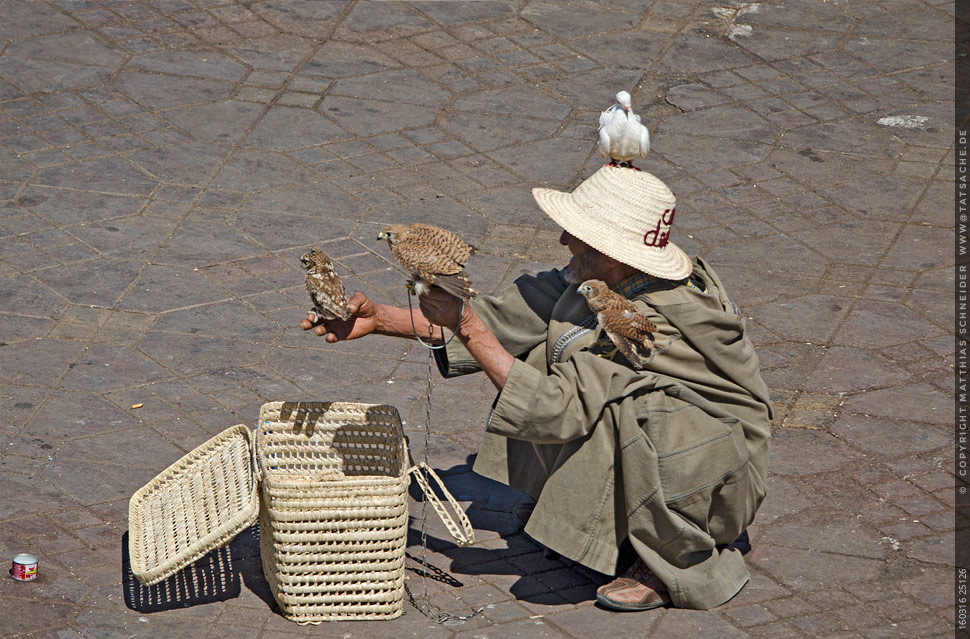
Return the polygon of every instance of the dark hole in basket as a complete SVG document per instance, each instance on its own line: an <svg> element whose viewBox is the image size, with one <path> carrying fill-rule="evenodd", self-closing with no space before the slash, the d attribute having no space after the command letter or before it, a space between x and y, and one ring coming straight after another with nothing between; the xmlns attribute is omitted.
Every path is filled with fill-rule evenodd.
<svg viewBox="0 0 970 639"><path fill-rule="evenodd" d="M189 607L231 599L240 595L241 581L245 581L248 588L269 604L275 607L275 603L263 576L259 556L259 527L254 525L240 532L232 542L209 553L166 580L151 586L144 586L134 575L131 569L128 548L129 533L125 532L122 539L122 583L125 605L130 609L143 613L150 613Z"/></svg>
<svg viewBox="0 0 970 639"><path fill-rule="evenodd" d="M338 404L330 413L328 404L311 404L283 403L280 409L280 419L286 423L264 432L270 436L259 442L261 461L264 470L280 476L292 475L301 476L328 475L337 471L344 476L369 476L400 477L406 464L404 459L403 434L396 412L392 418L386 410L379 407L368 409L366 424L350 419L342 425ZM321 426L323 420L327 425Z"/></svg>

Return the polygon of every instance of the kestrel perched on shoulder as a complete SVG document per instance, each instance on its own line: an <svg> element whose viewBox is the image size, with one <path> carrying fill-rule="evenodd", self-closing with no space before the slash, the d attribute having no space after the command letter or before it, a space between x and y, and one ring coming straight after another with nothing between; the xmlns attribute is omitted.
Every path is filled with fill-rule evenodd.
<svg viewBox="0 0 970 639"><path fill-rule="evenodd" d="M416 294L422 295L428 292L431 286L438 286L455 297L470 298L477 295L464 268L469 256L477 250L450 231L426 224L415 223L410 225L391 224L384 227L376 239L388 241L395 259L411 274Z"/></svg>
<svg viewBox="0 0 970 639"><path fill-rule="evenodd" d="M334 268L332 261L324 252L312 248L300 258L303 266L307 273L305 283L314 307L310 312L315 316L314 324L322 319L331 320L339 318L345 320L352 317L347 305L345 288Z"/></svg>
<svg viewBox="0 0 970 639"><path fill-rule="evenodd" d="M585 297L588 305L596 315L598 323L612 342L631 365L639 369L644 367L654 343L653 334L657 329L656 325L637 309L631 301L609 289L605 283L599 280L586 280L576 290Z"/></svg>

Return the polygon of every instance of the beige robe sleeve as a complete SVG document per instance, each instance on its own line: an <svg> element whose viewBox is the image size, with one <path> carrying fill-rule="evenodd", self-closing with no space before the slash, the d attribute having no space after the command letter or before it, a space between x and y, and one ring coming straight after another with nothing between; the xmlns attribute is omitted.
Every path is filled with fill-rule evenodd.
<svg viewBox="0 0 970 639"><path fill-rule="evenodd" d="M568 285L557 269L540 273L535 276L522 276L497 296L478 296L469 302L485 325L514 357L521 357L546 340L549 322L554 306ZM439 370L444 377L453 377L479 371L481 367L457 339L452 339L452 332L444 328L445 339L448 343L446 348L434 351Z"/></svg>
<svg viewBox="0 0 970 639"><path fill-rule="evenodd" d="M520 361L514 362L507 381L490 413L486 427L487 431L514 439L521 439L540 444L560 444L576 440L588 434L600 418L606 405L651 389L656 381L655 377L586 352L575 353L568 361L552 365L548 375Z"/></svg>

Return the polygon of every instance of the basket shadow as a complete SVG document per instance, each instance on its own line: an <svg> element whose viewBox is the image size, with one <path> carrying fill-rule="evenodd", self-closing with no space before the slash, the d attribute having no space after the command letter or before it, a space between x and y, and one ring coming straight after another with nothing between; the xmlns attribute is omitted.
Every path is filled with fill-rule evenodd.
<svg viewBox="0 0 970 639"><path fill-rule="evenodd" d="M273 435L261 440L263 459L278 477L302 476L315 477L331 481L336 477L400 477L402 466L406 465L404 438L399 415L394 407L383 405L372 406L364 410L364 419L349 419L341 415L342 405L337 402L283 402L279 409L280 423L269 432Z"/></svg>
<svg viewBox="0 0 970 639"><path fill-rule="evenodd" d="M447 489L458 502L466 504L465 513L475 530L496 533L501 537L515 534L521 528L510 514L513 504L529 498L525 494L515 489L477 474L472 469L475 455L469 455L466 462L446 469L434 468ZM412 503L407 542L409 547L421 544L420 516L426 498L416 481L412 481L409 486L409 493ZM429 535L427 539L428 549L437 552L458 548L452 540ZM439 523L432 509L428 507L426 515L436 529ZM438 498L444 501L444 497L434 485ZM414 508L414 502L419 506Z"/></svg>
<svg viewBox="0 0 970 639"><path fill-rule="evenodd" d="M122 538L122 588L126 607L141 613L151 613L183 608L233 599L240 595L242 582L258 597L274 610L278 609L263 575L259 557L259 532L256 524L239 533L230 543L212 551L169 578L151 586L146 586L137 579L131 569L128 547L129 532L125 532Z"/></svg>

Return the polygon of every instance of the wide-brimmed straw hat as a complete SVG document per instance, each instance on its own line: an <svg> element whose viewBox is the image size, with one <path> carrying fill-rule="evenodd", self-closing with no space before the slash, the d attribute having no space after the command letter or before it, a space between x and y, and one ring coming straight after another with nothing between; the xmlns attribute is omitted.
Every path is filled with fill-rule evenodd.
<svg viewBox="0 0 970 639"><path fill-rule="evenodd" d="M675 213L676 197L663 182L649 173L631 168L606 165L599 169L570 193L544 188L533 188L533 196L544 212L570 234L611 258L659 278L677 280L687 277L693 269L689 257L668 238Z"/></svg>

